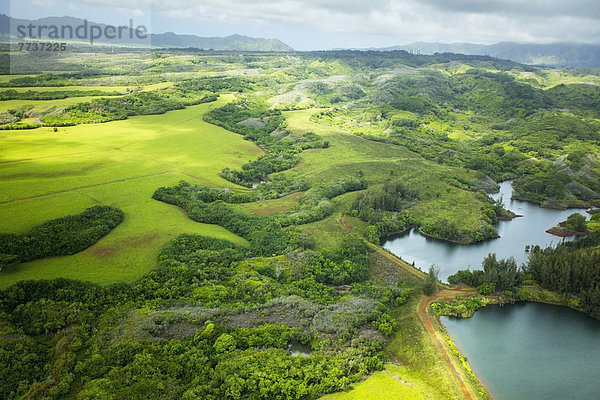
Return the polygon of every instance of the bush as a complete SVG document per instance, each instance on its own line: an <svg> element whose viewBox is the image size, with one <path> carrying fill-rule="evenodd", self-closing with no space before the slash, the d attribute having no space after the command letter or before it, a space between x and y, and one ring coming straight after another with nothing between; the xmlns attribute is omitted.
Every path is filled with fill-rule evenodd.
<svg viewBox="0 0 600 400"><path fill-rule="evenodd" d="M224 333L218 337L213 346L217 353L221 353L230 352L236 349L237 343L234 337L228 334Z"/></svg>
<svg viewBox="0 0 600 400"><path fill-rule="evenodd" d="M437 292L437 286L438 280L439 268L432 265L429 269L423 288L424 295L431 296Z"/></svg>
<svg viewBox="0 0 600 400"><path fill-rule="evenodd" d="M582 215L579 213L574 213L570 215L569 215L566 221L566 227L571 230L578 232L587 232L586 222L586 218Z"/></svg>
<svg viewBox="0 0 600 400"><path fill-rule="evenodd" d="M477 287L479 294L484 295L489 295L495 292L496 290L496 285L493 283L483 283Z"/></svg>

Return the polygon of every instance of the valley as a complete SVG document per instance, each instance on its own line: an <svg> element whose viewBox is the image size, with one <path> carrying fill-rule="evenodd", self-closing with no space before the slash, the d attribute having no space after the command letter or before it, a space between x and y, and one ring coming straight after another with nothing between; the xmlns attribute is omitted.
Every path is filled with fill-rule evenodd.
<svg viewBox="0 0 600 400"><path fill-rule="evenodd" d="M401 51L264 52L175 50L70 53L41 61L30 75L0 77L0 135L0 349L7 362L0 371L0 398L92 398L239 399L246 398L351 399L388 398L485 399L492 398L438 321L440 314L460 315L467 306L476 309L509 294L519 301L545 301L537 294L552 291L561 302L597 318L600 308L598 265L598 213L585 222L588 237L548 250L543 241L512 265L509 258L524 248L512 249L493 260L477 256L446 266L447 257L425 245L423 262L412 263L419 256L410 242L397 256L385 250L390 236L421 234L454 249L498 243L522 202L535 211L541 205L563 216L600 206L600 75L599 69L543 68L488 57L449 54L417 55ZM61 218L82 214L96 205L120 210L124 217L76 253L58 253L51 248L32 259L16 253L40 229L50 238L66 226ZM512 199L490 196L513 181ZM85 233L104 222L77 221L73 222ZM557 272L562 260L592 260L572 263L572 272ZM310 355L289 353L294 345L310 350ZM445 265L441 275L431 264Z"/></svg>

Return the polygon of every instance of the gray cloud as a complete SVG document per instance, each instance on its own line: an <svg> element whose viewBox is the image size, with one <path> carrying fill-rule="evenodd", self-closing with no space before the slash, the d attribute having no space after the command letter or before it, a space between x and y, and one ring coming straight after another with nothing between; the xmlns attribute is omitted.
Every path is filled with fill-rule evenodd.
<svg viewBox="0 0 600 400"><path fill-rule="evenodd" d="M205 0L191 4L187 0L168 0L155 3L155 8L165 15L182 18L193 18L206 21L217 20L227 24L243 26L247 24L279 26L284 31L292 27L309 31L318 31L325 35L333 33L386 37L395 44L413 40L482 42L487 43L502 41L541 42L573 41L586 42L600 42L600 6L597 0L573 0L568 2L555 0L501 0L491 1L469 0L408 0L404 1L390 0L375 0L367 2L360 0Z"/></svg>
<svg viewBox="0 0 600 400"><path fill-rule="evenodd" d="M153 25L161 26L157 32L167 30L208 36L238 33L256 36L278 37L298 49L343 47L385 46L419 41L494 43L504 41L543 43L572 41L577 42L600 43L600 2L596 0L451 0L195 0L68 0L81 9L92 5L114 5L121 8L139 9L152 3Z"/></svg>
<svg viewBox="0 0 600 400"><path fill-rule="evenodd" d="M527 1L515 0L498 0L492 1L470 0L455 0L451 1L441 0L422 0L421 3L426 4L436 9L444 12L461 13L492 14L523 18L558 17L566 17L589 18L596 19L600 18L600 3L596 0L573 0L569 1L559 0L531 0Z"/></svg>

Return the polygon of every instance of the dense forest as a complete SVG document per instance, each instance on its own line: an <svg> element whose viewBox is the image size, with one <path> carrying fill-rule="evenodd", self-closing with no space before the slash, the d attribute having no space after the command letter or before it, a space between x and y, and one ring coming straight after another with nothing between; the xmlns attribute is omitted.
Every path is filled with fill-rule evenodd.
<svg viewBox="0 0 600 400"><path fill-rule="evenodd" d="M95 206L83 211L81 214L67 216L45 222L24 233L18 234L0 234L0 270L5 266L22 262L26 262L41 258L50 256L71 255L87 248L95 243L122 222L124 218L124 213L118 209L106 206Z"/></svg>
<svg viewBox="0 0 600 400"><path fill-rule="evenodd" d="M600 233L595 234L579 241L562 243L554 248L550 247L545 249L534 248L524 269L525 274L530 274L535 281L544 288L563 294L576 296L579 300L579 307L585 312L600 319L600 252L597 247L600 243Z"/></svg>
<svg viewBox="0 0 600 400"><path fill-rule="evenodd" d="M0 397L8 399L29 396L37 398L139 398L144 397L225 399L260 398L264 399L283 398L314 399L326 393L342 389L368 372L382 368L385 357L381 352L385 338L397 327L390 311L405 304L412 291L402 286L377 287L363 283L369 276L366 247L360 238L349 236L337 249L318 252L287 247L286 254L253 259L261 248L237 246L228 241L192 235L184 235L174 240L161 252L159 268L135 283L104 286L60 279L52 281L24 281L0 292L0 312L3 320L0 343L3 358L12 362L3 363L0 375L2 381ZM286 350L291 343L303 343L311 348L313 355L294 357ZM352 290L345 293L335 290L331 285L352 284Z"/></svg>

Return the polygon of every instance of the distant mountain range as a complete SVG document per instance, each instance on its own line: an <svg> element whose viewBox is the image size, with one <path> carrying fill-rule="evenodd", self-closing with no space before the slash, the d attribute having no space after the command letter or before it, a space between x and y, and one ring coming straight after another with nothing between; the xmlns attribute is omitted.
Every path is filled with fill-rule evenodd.
<svg viewBox="0 0 600 400"><path fill-rule="evenodd" d="M416 42L411 44L380 48L352 49L356 50L369 50L386 51L403 50L419 54L451 53L471 55L485 55L501 59L506 59L525 64L556 66L565 66L600 67L600 45L571 43L541 44L522 44L511 42L505 42L489 45L466 43L440 43ZM123 30L121 39L98 39L95 43L100 43L124 46L135 45L150 45L154 48L189 48L238 51L263 51L286 52L295 50L278 39L255 38L241 35L232 35L225 37L204 37L171 33L152 34L144 41L129 38L133 36L128 28ZM70 17L52 17L35 20L17 19L0 14L0 34L7 34L18 35L17 26L28 27L31 23L35 26L56 26L60 27L69 26L74 30L83 25L86 21L81 19ZM88 32L94 29L104 31L108 25L87 21L87 28ZM80 39L82 43L89 42L89 39Z"/></svg>
<svg viewBox="0 0 600 400"><path fill-rule="evenodd" d="M451 53L475 55L486 55L497 58L506 59L525 64L556 66L565 66L600 67L600 45L571 43L541 44L522 44L511 42L505 42L489 45L466 43L455 43L451 44L439 43L416 42L408 45L367 49L384 51L403 50L422 54Z"/></svg>
<svg viewBox="0 0 600 400"><path fill-rule="evenodd" d="M192 48L222 50L266 51L279 51L284 52L293 51L294 49L281 41L277 39L256 38L240 35L232 35L224 37L202 37L194 35L181 35L169 32L160 34L153 34L151 39L153 47L170 48Z"/></svg>
<svg viewBox="0 0 600 400"><path fill-rule="evenodd" d="M88 43L92 32L103 32L102 37L97 39L95 43L108 45L112 44L121 46L134 45L150 45L154 48L189 48L221 50L258 51L274 51L283 52L294 51L291 47L277 39L256 38L239 35L232 35L225 37L202 37L194 35L183 35L172 33L150 34L148 38L138 39L133 30L128 27L122 30L120 38L108 39L104 33L108 25L71 17L52 17L35 20L19 19L13 18L0 13L0 33L5 35L9 33L16 36L22 35L24 31L29 38L28 25L34 25L33 36L37 36L37 27L43 27L43 39L52 40L50 32L51 26L56 26L61 30L65 27L71 27L71 30L64 30L68 33L80 27L79 34L87 31L88 36L84 38L73 37L72 40ZM64 38L61 32L59 37ZM85 29L81 28L85 23Z"/></svg>

